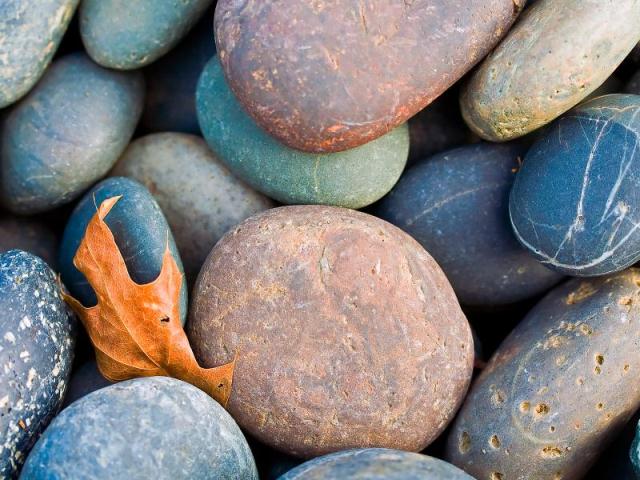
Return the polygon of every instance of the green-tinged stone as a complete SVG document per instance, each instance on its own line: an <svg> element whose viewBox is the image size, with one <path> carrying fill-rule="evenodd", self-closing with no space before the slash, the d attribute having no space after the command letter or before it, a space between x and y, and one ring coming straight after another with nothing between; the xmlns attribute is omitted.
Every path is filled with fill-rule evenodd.
<svg viewBox="0 0 640 480"><path fill-rule="evenodd" d="M406 124L367 144L344 152L328 154L311 154L288 148L261 130L243 110L226 83L219 61L215 56L207 65L199 81L196 98L199 123L206 141L219 158L225 162L234 173L258 190L281 202L289 204L322 204L356 208L367 206L384 196L395 184L403 170L408 156L409 136Z"/></svg>

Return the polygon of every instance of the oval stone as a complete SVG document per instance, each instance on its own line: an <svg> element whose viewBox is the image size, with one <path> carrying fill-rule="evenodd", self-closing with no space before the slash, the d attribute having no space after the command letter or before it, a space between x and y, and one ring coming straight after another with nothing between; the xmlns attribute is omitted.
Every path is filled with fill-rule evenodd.
<svg viewBox="0 0 640 480"><path fill-rule="evenodd" d="M535 472L535 478L573 480L581 479L600 454L640 406L640 352L637 347L640 336L640 270L631 269L624 272L588 281L573 279L555 289L536 305L501 345L471 389L449 435L446 458L476 478L485 479L529 478L531 472Z"/></svg>
<svg viewBox="0 0 640 480"><path fill-rule="evenodd" d="M199 81L196 98L199 123L206 141L217 156L239 177L259 191L283 203L292 204L324 204L355 208L361 208L378 200L390 190L401 175L407 160L409 147L408 127L404 124L380 138L360 147L348 151L331 154L311 154L291 149L283 145L259 128L244 111L227 85L219 62L215 57L207 65Z"/></svg>
<svg viewBox="0 0 640 480"><path fill-rule="evenodd" d="M105 218L123 257L132 280L139 284L147 284L155 280L160 274L164 252L168 246L180 269L184 269L170 228L159 206L146 188L137 182L128 178L114 177L102 181L87 193L77 204L65 228L60 248L59 257L60 273L65 285L71 294L87 307L96 305L97 299L93 290L82 273L73 264L73 259L85 234L87 225L96 213L99 205L106 199L117 196L122 196ZM183 280L181 300L182 324L185 320L187 309L187 285Z"/></svg>
<svg viewBox="0 0 640 480"><path fill-rule="evenodd" d="M41 258L53 269L57 269L57 261L58 239L57 235L46 225L42 221L35 219L0 214L0 253L15 249L23 250Z"/></svg>
<svg viewBox="0 0 640 480"><path fill-rule="evenodd" d="M183 0L179 1L165 0L151 2L122 0L84 0L81 5L79 15L81 36L85 48L89 55L99 64L109 68L120 69L136 69L149 64L168 52L185 36L211 4L213 0Z"/></svg>
<svg viewBox="0 0 640 480"><path fill-rule="evenodd" d="M54 420L37 443L29 457L20 476L24 480L50 480L62 478L81 478L103 480L119 478L142 479L164 478L177 480L198 479L221 479L258 480L256 466L244 436L229 414L216 402L202 391L186 383L167 377L151 377L131 380L107 387L92 393L70 405Z"/></svg>
<svg viewBox="0 0 640 480"><path fill-rule="evenodd" d="M640 39L640 2L636 0L603 1L599 0L539 0L522 15L515 27L472 76L461 95L461 104L463 116L473 131L483 138L493 141L504 141L522 136L550 122L583 100L609 77Z"/></svg>
<svg viewBox="0 0 640 480"><path fill-rule="evenodd" d="M26 94L38 81L51 61L80 0L3 0L0 6L0 93L0 109L10 105Z"/></svg>
<svg viewBox="0 0 640 480"><path fill-rule="evenodd" d="M230 86L250 115L269 133L290 147L311 152L336 152L361 145L378 137L403 123L450 87L491 50L511 25L525 2L521 0L486 0L482 2L420 0L397 2L385 0L337 0L329 2L290 1L286 9L276 0L246 3L233 0L220 0L217 4L214 24L217 48Z"/></svg>
<svg viewBox="0 0 640 480"><path fill-rule="evenodd" d="M154 196L164 213L174 234L189 279L195 279L207 256L215 244L229 229L254 214L275 206L271 200L256 192L234 177L227 168L209 149L200 137L178 133L159 133L136 139L127 149L111 174L131 177L145 185Z"/></svg>
<svg viewBox="0 0 640 480"><path fill-rule="evenodd" d="M410 234L429 252L443 269L461 303L476 306L493 306L514 303L541 293L559 281L561 276L540 264L515 238L509 219L509 193L526 148L517 144L500 145L481 143L446 152L421 162L407 171L393 190L378 206L377 214Z"/></svg>
<svg viewBox="0 0 640 480"><path fill-rule="evenodd" d="M311 460L281 476L279 480L314 480L337 479L371 480L474 480L469 475L455 467L439 459L421 454L381 448L372 448L337 452Z"/></svg>
<svg viewBox="0 0 640 480"><path fill-rule="evenodd" d="M16 476L28 453L40 434L58 411L65 393L73 359L74 335L74 321L71 313L60 296L56 276L42 260L28 253L17 250L0 253L0 358L0 457L0 478L11 478Z"/></svg>
<svg viewBox="0 0 640 480"><path fill-rule="evenodd" d="M141 74L115 72L98 66L82 53L67 55L54 62L34 90L10 112L2 128L0 168L0 198L7 209L19 214L32 214L47 211L73 200L109 171L129 142L142 111L144 84Z"/></svg>
<svg viewBox="0 0 640 480"><path fill-rule="evenodd" d="M198 80L206 64L215 53L215 46L211 18L207 13L202 19L177 47L172 50L165 56L147 67L144 72L147 86L144 109L141 120L141 127L147 132L181 132L197 134L200 132L196 111L196 89Z"/></svg>
<svg viewBox="0 0 640 480"><path fill-rule="evenodd" d="M466 391L472 370L473 344L470 329L446 278L432 258L411 237L384 221L363 213L334 207L300 206L276 208L248 219L224 237L211 252L195 285L188 332L194 352L202 366L221 365L237 356L232 393L227 408L242 427L265 444L294 455L308 457L353 447L388 447L419 451L437 437L451 420Z"/></svg>
<svg viewBox="0 0 640 480"><path fill-rule="evenodd" d="M531 147L517 176L510 196L510 217L517 238L548 267L575 276L601 275L621 270L640 260L640 169L640 150L637 145L640 132L640 95L608 95L585 103L561 118Z"/></svg>

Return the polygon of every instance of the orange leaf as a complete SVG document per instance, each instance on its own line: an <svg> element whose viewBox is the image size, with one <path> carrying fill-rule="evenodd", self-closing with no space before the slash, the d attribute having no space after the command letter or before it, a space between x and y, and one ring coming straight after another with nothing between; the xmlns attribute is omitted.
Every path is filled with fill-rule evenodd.
<svg viewBox="0 0 640 480"><path fill-rule="evenodd" d="M63 298L79 316L87 331L95 348L98 367L101 373L110 381L119 381L142 376L169 376L188 382L204 391L225 406L230 395L235 361L219 367L207 369L199 367L180 322L179 299L183 277L167 245L164 255L160 274L156 280L146 285L138 285L130 278L125 262L112 234L104 219L121 197L113 197L104 201L88 225L74 260L74 264L85 276L97 295L98 302L95 307L87 308L63 291Z"/></svg>

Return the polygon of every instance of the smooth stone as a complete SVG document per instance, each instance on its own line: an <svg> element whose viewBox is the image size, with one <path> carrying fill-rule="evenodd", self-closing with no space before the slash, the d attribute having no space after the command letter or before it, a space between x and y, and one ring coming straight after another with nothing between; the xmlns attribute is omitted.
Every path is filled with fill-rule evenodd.
<svg viewBox="0 0 640 480"><path fill-rule="evenodd" d="M421 0L390 2L386 0L337 0L330 2L295 1L283 8L279 1L241 2L234 0L219 0L214 20L216 43L229 85L245 108L261 127L289 147L311 152L337 152L362 145L388 132L410 118L450 87L490 51L509 28L524 5L525 0L485 0L481 2Z"/></svg>
<svg viewBox="0 0 640 480"><path fill-rule="evenodd" d="M56 51L80 0L3 0L0 7L0 108L4 108L20 99L37 83L50 63Z"/></svg>
<svg viewBox="0 0 640 480"><path fill-rule="evenodd" d="M0 254L0 354L0 456L0 478L12 478L17 474L30 449L61 406L71 370L73 358L75 320L61 297L55 274L41 259L23 251L13 250Z"/></svg>
<svg viewBox="0 0 640 480"><path fill-rule="evenodd" d="M159 206L149 191L142 184L127 178L113 177L104 180L91 189L78 203L70 217L64 231L59 253L59 261L61 277L70 294L87 307L96 305L97 299L93 290L82 273L77 270L73 264L73 259L84 235L88 224L95 214L99 205L106 199L117 196L123 196L104 219L113 234L131 277L137 284L147 284L155 280L160 273L163 255L168 244L170 250L180 269L183 270L181 259L170 228ZM187 285L183 280L181 300L182 323L184 324L187 311Z"/></svg>
<svg viewBox="0 0 640 480"><path fill-rule="evenodd" d="M171 50L190 30L212 3L212 0L156 0L152 2L123 0L83 0L79 11L80 29L83 43L87 52L97 63L106 67L123 70L140 68L153 62Z"/></svg>
<svg viewBox="0 0 640 480"><path fill-rule="evenodd" d="M462 113L470 128L482 138L493 141L504 141L520 137L549 123L582 101L611 75L640 39L640 2L636 0L603 1L599 0L539 0L525 12L507 36L472 75L461 95Z"/></svg>
<svg viewBox="0 0 640 480"><path fill-rule="evenodd" d="M6 208L15 213L32 214L43 212L72 201L108 172L125 148L132 136L142 110L144 91L144 83L141 74L117 72L105 69L95 64L83 53L67 55L53 63L37 86L10 112L2 129L0 168L0 199Z"/></svg>
<svg viewBox="0 0 640 480"><path fill-rule="evenodd" d="M288 148L264 132L244 111L227 85L219 62L215 57L207 65L199 81L196 97L199 122L205 139L215 154L240 178L257 190L274 199L287 204L323 204L355 208L361 208L378 200L392 188L402 173L408 156L409 144L408 127L404 124L380 138L358 148L334 154L311 154Z"/></svg>
<svg viewBox="0 0 640 480"><path fill-rule="evenodd" d="M380 448L370 448L337 452L311 460L281 476L279 480L326 480L333 479L374 480L472 480L474 479L461 470L439 459L416 453Z"/></svg>
<svg viewBox="0 0 640 480"><path fill-rule="evenodd" d="M57 261L58 237L49 226L45 225L41 220L14 216L0 213L0 253L15 249L23 250L41 258L53 269L57 270Z"/></svg>
<svg viewBox="0 0 640 480"><path fill-rule="evenodd" d="M640 132L640 95L609 95L586 102L560 119L531 147L515 180L510 199L510 217L517 239L549 268L574 276L595 276L622 270L640 260L640 232L637 227L640 220L640 150L637 145Z"/></svg>
<svg viewBox="0 0 640 480"><path fill-rule="evenodd" d="M71 404L54 420L34 447L22 471L20 480L92 479L123 479L258 480L257 471L248 445L242 433L229 414L215 401L199 389L178 380L166 377L149 377L125 381L96 391Z"/></svg>
<svg viewBox="0 0 640 480"><path fill-rule="evenodd" d="M503 342L470 390L449 434L445 458L475 477L481 479L509 479L522 478L580 480L640 406L640 352L637 347L640 318L640 270L631 269L611 276L588 280L573 279L556 288L535 306Z"/></svg>
<svg viewBox="0 0 640 480"><path fill-rule="evenodd" d="M136 139L127 149L111 174L135 179L147 187L161 207L174 234L189 279L195 279L208 254L220 238L234 226L252 215L273 207L274 203L270 199L255 191L234 177L227 168L209 149L200 137L179 133L159 133Z"/></svg>
<svg viewBox="0 0 640 480"><path fill-rule="evenodd" d="M172 50L168 54L152 64L144 70L147 88L145 100L145 106L140 123L143 130L147 132L180 132L198 134L200 133L196 110L196 89L198 80L202 71L215 52L215 45L211 17L206 13L202 19L186 37Z"/></svg>
<svg viewBox="0 0 640 480"><path fill-rule="evenodd" d="M229 233L214 247L201 271L193 291L188 333L195 356L204 367L223 364L236 358L233 389L227 408L237 422L259 441L293 456L311 457L347 448L380 446L419 452L435 439L452 419L466 392L473 368L473 344L471 332L447 279L434 260L410 236L381 219L349 209L318 206L293 206L276 208L249 218Z"/></svg>
<svg viewBox="0 0 640 480"><path fill-rule="evenodd" d="M557 283L563 277L541 265L515 238L509 219L509 194L526 148L518 144L499 145L487 143L480 143L449 151L425 160L407 171L390 194L381 201L376 211L377 215L406 231L430 253L446 274L461 304L476 306L494 306L510 304L538 295Z"/></svg>
<svg viewBox="0 0 640 480"><path fill-rule="evenodd" d="M109 381L99 372L95 359L91 359L84 363L77 368L73 370L69 381L66 395L63 404L63 409L79 399L84 397L90 393L113 384Z"/></svg>

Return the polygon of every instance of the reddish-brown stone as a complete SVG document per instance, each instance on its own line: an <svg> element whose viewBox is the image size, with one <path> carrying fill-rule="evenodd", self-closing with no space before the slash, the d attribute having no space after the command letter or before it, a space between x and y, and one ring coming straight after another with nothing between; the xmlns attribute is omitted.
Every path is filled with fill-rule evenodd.
<svg viewBox="0 0 640 480"><path fill-rule="evenodd" d="M218 52L230 86L246 109L263 128L290 147L311 152L335 152L358 146L380 136L408 119L435 99L488 53L509 28L526 0L403 0L291 0L284 2L273 0L219 0L215 16L215 33Z"/></svg>
<svg viewBox="0 0 640 480"><path fill-rule="evenodd" d="M314 456L351 447L385 447L419 451L436 438L450 421L463 398L472 374L473 344L469 326L441 269L417 242L397 228L371 215L336 207L298 206L274 209L250 218L224 237L213 250L203 268L195 288L189 336L199 362L204 366L221 364L238 356L228 409L241 426L265 443L298 456Z"/></svg>

